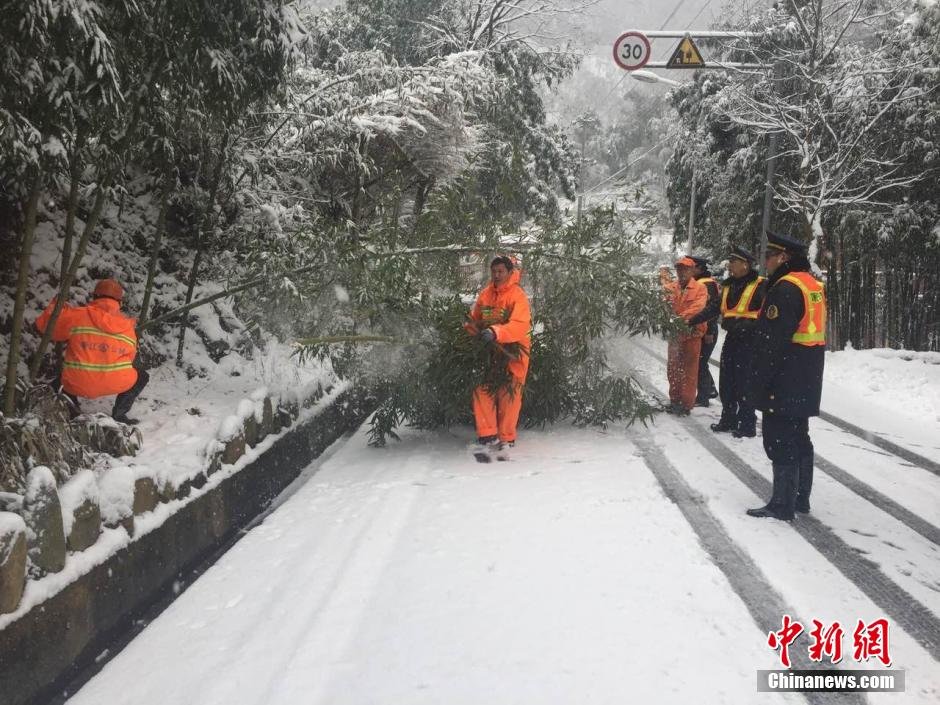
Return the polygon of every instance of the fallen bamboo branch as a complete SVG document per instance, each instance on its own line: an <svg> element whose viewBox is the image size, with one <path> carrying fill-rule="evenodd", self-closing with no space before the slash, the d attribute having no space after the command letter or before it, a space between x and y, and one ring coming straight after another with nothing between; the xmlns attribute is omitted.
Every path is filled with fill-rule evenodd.
<svg viewBox="0 0 940 705"><path fill-rule="evenodd" d="M196 308L240 292L254 288L279 277L301 274L314 270L321 265L310 265L276 274L260 276L245 283L210 296L194 301L148 321L137 330L139 334L156 326L176 318ZM488 248L449 245L406 249L386 252L364 251L367 255L377 258L410 256L416 254L479 253ZM573 262L580 262L599 266L612 267L613 265L586 257L570 256L547 251L532 243L508 243L498 249L509 251L528 251L534 256L541 256Z"/></svg>
<svg viewBox="0 0 940 705"><path fill-rule="evenodd" d="M274 274L260 276L245 283L192 302L146 322L143 326L139 327L137 332L141 333L163 323L174 319L188 312L193 309L253 288L269 282L277 278L302 274L313 271L322 265L316 264Z"/></svg>
<svg viewBox="0 0 940 705"><path fill-rule="evenodd" d="M327 345L353 342L354 343L363 343L376 342L407 345L409 341L398 339L390 336L372 335L338 335L336 336L328 336L300 339L294 342L295 347L318 345Z"/></svg>
<svg viewBox="0 0 940 705"><path fill-rule="evenodd" d="M483 328L488 327L489 326L481 326L481 322L474 319L468 313L465 316L466 325L472 329L472 333L475 337L479 335ZM520 356L510 352L501 344L494 339L487 344L489 344L509 359L514 361L520 359ZM519 350L522 351L521 345Z"/></svg>

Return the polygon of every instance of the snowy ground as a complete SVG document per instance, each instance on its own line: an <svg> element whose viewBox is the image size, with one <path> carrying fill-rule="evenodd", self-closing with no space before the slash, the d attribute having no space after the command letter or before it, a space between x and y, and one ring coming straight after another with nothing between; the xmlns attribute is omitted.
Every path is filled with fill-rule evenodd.
<svg viewBox="0 0 940 705"><path fill-rule="evenodd" d="M940 352L918 352L888 349L854 350L849 347L842 351L826 353L823 410L918 452L925 452L936 459L940 454ZM720 356L722 336L711 358L717 361ZM717 380L717 369L713 367L713 374Z"/></svg>
<svg viewBox="0 0 940 705"><path fill-rule="evenodd" d="M892 666L906 671L907 693L868 695L871 703L936 703L940 697L937 663L940 609L940 559L936 539L940 478L822 420L813 424L814 441L833 474L817 470L812 517L788 524L745 517L744 508L758 505L770 470L757 439L716 438L706 427L719 410L699 409L686 421L660 415L652 427L579 430L563 427L525 434L510 463L475 464L462 449L469 436L411 432L386 451L366 448L364 432L338 444L294 485L280 507L235 546L70 700L74 703L182 704L343 703L710 703L803 702L801 695L756 695L756 670L779 668L778 656L766 646L767 631L779 628L784 610L808 626L813 618L846 625L845 667L877 668L852 662L852 631L857 620L889 619ZM891 404L877 409L878 398L842 385L849 376L828 382L823 406L846 393L853 424L866 425L893 416L906 442L934 439L916 449L936 463L936 421L925 420L921 409L907 422ZM663 388L662 343L617 341L614 361L640 371L653 387ZM874 492L867 499L835 479L841 467ZM791 649L798 666L807 664L805 639ZM932 381L924 396L940 391Z"/></svg>
<svg viewBox="0 0 940 705"><path fill-rule="evenodd" d="M246 324L237 318L232 299L222 299L194 310L185 343L182 369L172 364L176 354L176 326L140 337L145 367L149 367L150 381L130 413L139 419L143 445L136 457L97 457L94 469L99 484L108 484L107 476L116 470L127 479L150 476L160 485L169 482L177 487L206 470L208 450L224 428L232 428L235 414L259 405L265 395L300 405L319 396L320 390L332 386L338 393L340 386L328 360L299 363L291 346L266 334L264 349L253 343ZM149 179L143 178L130 185L131 198L107 205L72 288L70 304L85 304L98 278L116 277L127 290L122 308L129 316L139 315L147 273L150 237L160 204L153 202ZM65 225L65 214L43 201L31 259L31 276L26 302L24 351L34 351L39 336L32 323L56 294ZM105 529L95 546L83 552L69 554L64 571L28 581L24 596L16 612L0 616L0 629L114 553L131 540L123 529ZM152 309L155 315L183 304L192 253L168 235L154 285ZM138 535L151 530L179 507L179 501L161 505L135 522ZM225 281L212 281L210 271L221 277L225 269L217 261L194 291L196 299L222 291ZM80 401L83 412L110 415L114 396ZM0 321L12 317L13 291L0 285ZM0 359L7 358L8 335L0 335ZM26 355L20 359L20 375L26 377ZM210 486L235 469L227 467L225 473L214 476ZM242 465L262 450L264 446L249 452Z"/></svg>
<svg viewBox="0 0 940 705"><path fill-rule="evenodd" d="M217 364L205 361L205 376L190 379L170 362L151 370L151 380L132 410L132 415L139 418L144 443L137 456L117 461L130 465L137 474L147 474L173 480L177 484L205 469L207 448L229 416L236 415L241 404L267 395L297 404L317 395L317 390L337 383L328 360L323 363L313 360L301 365L292 356L290 346L271 341L265 350L255 350L252 360L233 353L225 357ZM113 396L96 400L82 400L83 410L110 413ZM186 359L197 359L203 345L191 335Z"/></svg>
<svg viewBox="0 0 940 705"><path fill-rule="evenodd" d="M133 480L138 477L152 476L159 486L171 481L175 487L205 471L207 463L207 449L214 448L221 429L230 422L240 407L256 405L255 399L266 394L300 404L319 397L319 390L332 389L319 405L301 411L301 421L316 413L349 385L336 378L327 360L323 364L315 360L302 364L290 357L290 347L272 341L265 350L256 350L252 360L233 353L217 364L208 363L204 377L190 379L172 364L165 364L151 371L151 380L135 404L131 414L140 418L143 445L136 456L116 458L101 455L94 472L102 492L99 498L104 515L120 510L110 506L132 502ZM104 529L97 542L85 551L68 553L64 570L27 581L22 601L14 612L0 615L0 630L138 538L155 529L185 504L211 489L225 478L244 467L272 444L277 436L273 436L249 450L237 464L225 466L200 489L194 489L188 498L159 504L155 510L136 517L134 538L122 528ZM83 412L109 414L113 396L94 400L82 400ZM103 490L115 484L122 485L116 495ZM191 348L202 345L192 336ZM199 351L193 350L190 357L196 358ZM118 480L127 479L126 488Z"/></svg>

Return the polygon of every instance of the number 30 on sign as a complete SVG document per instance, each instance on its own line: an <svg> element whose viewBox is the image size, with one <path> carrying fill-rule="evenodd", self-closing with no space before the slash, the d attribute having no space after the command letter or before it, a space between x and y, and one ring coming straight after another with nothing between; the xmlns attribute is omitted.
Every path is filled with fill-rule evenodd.
<svg viewBox="0 0 940 705"><path fill-rule="evenodd" d="M613 56L616 63L622 68L629 71L640 69L647 64L651 56L651 46L648 38L641 32L631 30L620 35L614 43Z"/></svg>

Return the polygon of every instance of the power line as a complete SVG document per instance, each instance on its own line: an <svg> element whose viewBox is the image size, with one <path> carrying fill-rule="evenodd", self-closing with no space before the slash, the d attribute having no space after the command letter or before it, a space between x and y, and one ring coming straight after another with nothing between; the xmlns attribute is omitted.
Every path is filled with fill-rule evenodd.
<svg viewBox="0 0 940 705"><path fill-rule="evenodd" d="M670 14L660 27L660 31L661 30L665 29L666 25L671 21L677 12L682 6L686 0L679 0L679 1Z"/></svg>
<svg viewBox="0 0 940 705"><path fill-rule="evenodd" d="M654 151L665 144L666 137L655 144L645 152L609 177L583 192L581 195L586 195L606 184L637 163Z"/></svg>
<svg viewBox="0 0 940 705"><path fill-rule="evenodd" d="M694 24L694 23L708 7L712 4L713 0L709 0L699 11L695 16L689 23L690 26Z"/></svg>
<svg viewBox="0 0 940 705"><path fill-rule="evenodd" d="M645 153L616 172L605 180L583 192L582 195L587 194L610 181L625 171L664 143L661 141L652 147ZM597 113L605 108L610 98L629 74L625 72L606 95L597 108ZM679 0L669 15L660 26L658 30L664 30L666 26L683 6L686 0ZM704 10L710 5L713 0L708 0L705 6L701 9L692 22L699 17ZM632 89L627 95L633 92Z"/></svg>
<svg viewBox="0 0 940 705"><path fill-rule="evenodd" d="M609 99L625 79L629 72L623 74L620 78L602 100L598 108L598 112L606 106ZM664 30L666 26L673 18L686 1L687 0L679 0L669 15L659 28L660 30ZM711 4L712 0L709 0L705 7ZM699 15L696 15L696 20L703 10L700 10Z"/></svg>

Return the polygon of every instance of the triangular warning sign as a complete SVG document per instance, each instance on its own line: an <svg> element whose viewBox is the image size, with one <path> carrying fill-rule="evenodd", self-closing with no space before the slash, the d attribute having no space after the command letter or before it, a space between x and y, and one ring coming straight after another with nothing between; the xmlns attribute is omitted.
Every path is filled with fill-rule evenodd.
<svg viewBox="0 0 940 705"><path fill-rule="evenodd" d="M687 34L680 42L666 65L666 69L692 68L690 69L705 68L705 63L699 50L689 34Z"/></svg>

